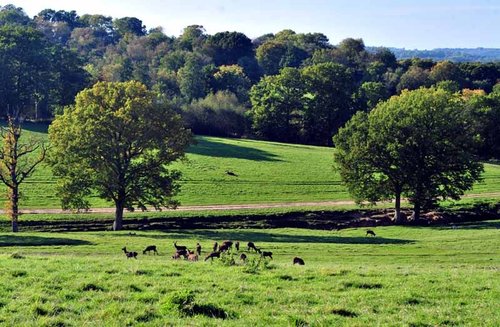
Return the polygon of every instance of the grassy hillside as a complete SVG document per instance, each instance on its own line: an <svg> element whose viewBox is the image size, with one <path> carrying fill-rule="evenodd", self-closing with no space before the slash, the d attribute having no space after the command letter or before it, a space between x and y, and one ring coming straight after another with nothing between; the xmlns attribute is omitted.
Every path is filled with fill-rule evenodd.
<svg viewBox="0 0 500 327"><path fill-rule="evenodd" d="M0 234L0 325L11 326L126 326L202 326L495 326L500 325L498 271L500 262L498 230L499 221L491 221L448 228L381 227L374 229L378 237L365 237L365 229L350 229L339 232L292 229L266 230L210 230L151 232L137 232L134 236L124 232L48 233ZM236 252L233 263L230 255L225 261L203 262L173 261L173 241L192 247L200 241L205 255L214 242L226 239L238 240L244 244L251 240L264 250L273 252L273 260L259 264L256 254L246 252L251 261L243 266ZM142 249L151 244L158 245L159 255L142 255ZM139 253L138 259L127 259L121 250L123 246ZM293 256L301 256L305 261L305 266L292 266ZM187 301L182 305L173 303L175 299Z"/></svg>
<svg viewBox="0 0 500 327"><path fill-rule="evenodd" d="M333 157L331 148L288 144L239 139L227 139L211 137L197 137L198 143L190 148L185 162L176 163L172 166L183 171L182 190L178 198L183 205L259 203L337 200L347 200L349 196L332 167ZM56 182L48 167L41 167L21 188L24 198L21 202L23 208L57 208L60 202L55 193ZM489 193L500 192L500 165L487 165L483 183L478 183L471 193L482 194L486 197L490 197ZM40 137L46 137L46 128L40 125L28 124L25 129L26 135L30 134ZM94 198L91 203L96 207L110 206L100 199ZM229 175L228 171L236 175Z"/></svg>

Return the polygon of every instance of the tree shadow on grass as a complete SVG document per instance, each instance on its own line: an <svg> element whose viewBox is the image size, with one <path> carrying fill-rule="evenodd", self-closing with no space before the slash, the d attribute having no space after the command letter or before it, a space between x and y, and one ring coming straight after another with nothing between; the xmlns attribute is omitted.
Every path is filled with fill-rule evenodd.
<svg viewBox="0 0 500 327"><path fill-rule="evenodd" d="M210 140L197 138L197 144L188 149L187 153L196 154L206 156L224 158L229 158L244 159L256 161L281 161L278 156L272 153L254 148L239 145L223 143Z"/></svg>
<svg viewBox="0 0 500 327"><path fill-rule="evenodd" d="M22 123L22 129L26 131L34 132L43 134L47 134L48 133L48 129L49 123L47 122L28 122L26 121ZM6 121L1 119L0 123L0 127L6 127L7 125Z"/></svg>
<svg viewBox="0 0 500 327"><path fill-rule="evenodd" d="M421 227L419 228L444 230L453 229L462 230L460 229L473 230L496 229L500 229L500 221L496 220L498 221L481 221L461 223L442 225L437 226L433 227Z"/></svg>
<svg viewBox="0 0 500 327"><path fill-rule="evenodd" d="M50 246L73 245L91 245L92 243L87 241L76 239L65 238L45 237L35 236L13 235L0 235L0 247L19 246Z"/></svg>
<svg viewBox="0 0 500 327"><path fill-rule="evenodd" d="M325 243L348 244L410 244L416 242L413 240L400 239L377 237L353 237L333 235L290 235L266 232L239 230L226 231L224 230L183 230L179 231L163 231L168 234L168 238L191 239L195 238L209 240L233 240L259 242L301 243Z"/></svg>

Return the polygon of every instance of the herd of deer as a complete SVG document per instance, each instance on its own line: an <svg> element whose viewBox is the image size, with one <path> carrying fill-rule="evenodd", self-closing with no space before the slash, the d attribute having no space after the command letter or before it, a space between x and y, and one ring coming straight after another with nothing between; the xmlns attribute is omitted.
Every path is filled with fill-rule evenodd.
<svg viewBox="0 0 500 327"><path fill-rule="evenodd" d="M176 259L184 258L190 261L197 261L201 255L202 249L200 243L197 243L194 251L189 250L186 246L181 245L177 245L177 242L174 242L175 251L171 258ZM233 243L232 241L224 241L219 245L216 241L214 244L211 252L205 257L205 261L215 258L220 258L221 254L222 253L230 251L234 247L236 251L240 251L240 243L237 241ZM247 250L250 251L252 250L257 253L263 258L268 258L273 259L273 253L269 251L263 251L252 242L247 242ZM122 250L128 259L133 258L137 259L138 253L134 251L127 251L126 247L123 247ZM143 254L150 253L158 254L157 247L154 245L150 245L143 250ZM293 264L304 265L303 259L296 257L293 260ZM247 257L246 253L240 253L240 260L244 262L246 261Z"/></svg>
<svg viewBox="0 0 500 327"><path fill-rule="evenodd" d="M202 249L200 243L197 243L194 251L189 250L186 246L181 245L177 245L177 241L173 243L176 250L172 256L173 259L178 259L183 258L189 261L197 261L201 255ZM240 242L235 242L227 240L222 242L219 246L218 242L213 243L212 251L205 257L204 261L215 258L220 258L222 253L232 250L233 244L238 253L240 250ZM273 259L273 253L269 251L263 251L252 242L247 242L247 251L253 251L260 254L261 258L268 258ZM143 254L150 253L158 254L157 247L154 245L150 245L143 250ZM128 259L133 258L137 259L138 252L128 252L125 246L122 249ZM304 260L298 257L293 257L293 264L304 265ZM244 253L240 253L240 260L244 263L248 256ZM366 236L376 236L376 234L371 230L367 230Z"/></svg>

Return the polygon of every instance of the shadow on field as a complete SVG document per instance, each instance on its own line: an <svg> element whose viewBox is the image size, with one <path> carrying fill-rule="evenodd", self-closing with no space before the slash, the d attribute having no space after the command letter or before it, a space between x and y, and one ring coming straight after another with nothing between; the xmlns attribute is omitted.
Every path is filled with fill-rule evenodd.
<svg viewBox="0 0 500 327"><path fill-rule="evenodd" d="M312 243L326 243L349 244L408 244L416 242L411 240L375 237L355 237L331 235L320 236L310 235L291 235L254 231L237 230L229 231L207 230L183 230L181 231L164 231L168 234L176 234L167 236L170 238L174 237L191 239L196 238L201 238L209 240L234 240L258 242Z"/></svg>
<svg viewBox="0 0 500 327"><path fill-rule="evenodd" d="M199 155L223 158L229 158L244 159L258 161L281 161L275 154L249 147L206 140L207 139L197 139L197 144L188 149L187 153L197 154Z"/></svg>
<svg viewBox="0 0 500 327"><path fill-rule="evenodd" d="M17 246L49 246L72 245L89 245L93 243L87 241L75 239L63 238L46 237L32 236L10 235L0 235L0 247Z"/></svg>
<svg viewBox="0 0 500 327"><path fill-rule="evenodd" d="M463 229L472 230L493 229L500 229L500 221L483 221L479 222L476 222L462 223L454 225L439 226L433 227L429 228L442 230L451 229L456 229L458 230Z"/></svg>

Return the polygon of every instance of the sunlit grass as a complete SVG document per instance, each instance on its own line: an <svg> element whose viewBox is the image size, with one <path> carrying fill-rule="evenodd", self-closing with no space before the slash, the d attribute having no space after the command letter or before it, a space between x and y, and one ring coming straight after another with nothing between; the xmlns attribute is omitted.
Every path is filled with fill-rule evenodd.
<svg viewBox="0 0 500 327"><path fill-rule="evenodd" d="M337 232L296 229L250 230L207 230L155 232L117 232L0 234L0 325L13 326L72 325L109 326L140 325L155 326L176 325L251 326L305 326L498 326L500 322L498 306L500 287L498 271L500 260L499 220L458 226L434 228L380 227L374 229L378 237L365 237L365 229L350 229ZM174 241L193 248L197 241L202 244L205 256L213 242L227 239L238 240L243 244L251 240L264 250L273 252L273 260L265 266L242 265L235 255L236 266L227 266L219 262L192 262L171 260ZM198 311L192 316L171 304L172 297L182 297L190 291ZM158 245L160 256L142 255L142 249L151 244ZM120 249L124 246L139 253L138 259L126 259ZM293 256L303 257L306 266L292 266ZM225 313L227 319L213 318L209 314ZM255 254L247 253L251 260L258 260Z"/></svg>
<svg viewBox="0 0 500 327"><path fill-rule="evenodd" d="M278 143L241 139L227 139L211 137L197 137L198 143L190 148L187 155L187 161L176 163L172 166L183 172L181 193L176 197L184 205L230 204L323 201L348 200L351 198L333 168L332 148ZM56 181L49 167L43 165L21 187L22 196L21 208L57 208L61 205L55 191ZM500 191L500 165L486 164L483 182L477 184L469 194L485 194L485 198L498 198ZM46 138L46 126L35 124L28 124L25 129L25 134ZM90 200L94 207L104 207L112 205L96 197Z"/></svg>

